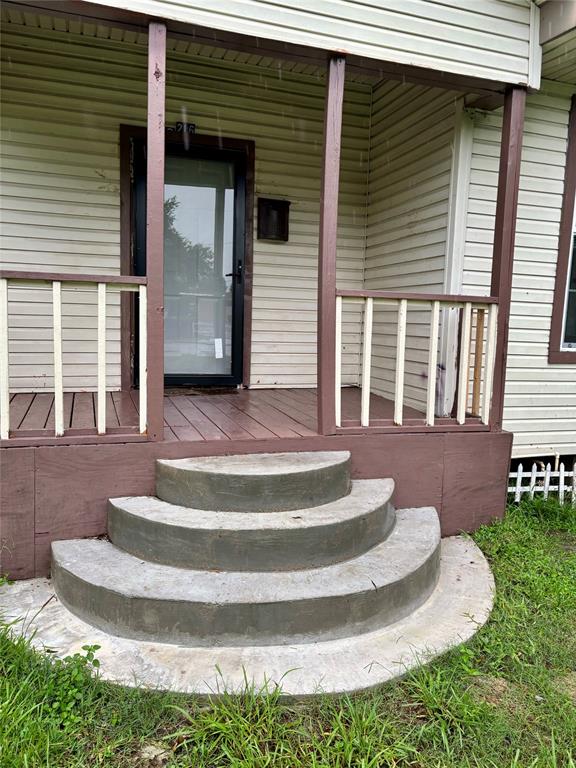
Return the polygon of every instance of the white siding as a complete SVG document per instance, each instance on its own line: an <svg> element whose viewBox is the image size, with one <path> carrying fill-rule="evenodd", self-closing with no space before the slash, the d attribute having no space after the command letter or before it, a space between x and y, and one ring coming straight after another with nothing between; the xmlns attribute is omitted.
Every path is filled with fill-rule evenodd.
<svg viewBox="0 0 576 768"><path fill-rule="evenodd" d="M573 30L551 41L543 46L542 67L542 76L547 79L552 80L556 80L576 84L576 30Z"/></svg>
<svg viewBox="0 0 576 768"><path fill-rule="evenodd" d="M146 74L145 40L115 42L9 24L3 37L3 140L4 219L2 264L8 268L115 273L119 272L119 124L145 124ZM310 386L315 385L317 244L324 92L324 83L316 77L193 56L172 40L168 66L167 121L172 124L186 114L200 132L256 140L256 194L290 199L290 242L283 245L255 241L252 367L253 386ZM362 287L365 229L370 93L368 85L349 84L345 99L338 250L338 279L341 287ZM11 372L13 389L39 389L52 386L50 293L11 291ZM64 291L64 372L66 389L96 387L96 292ZM344 318L345 381L357 381L358 325L355 317ZM109 319L109 387L119 386L119 318L117 308Z"/></svg>
<svg viewBox="0 0 576 768"><path fill-rule="evenodd" d="M211 28L330 50L336 50L388 61L510 82L538 85L529 81L529 56L539 52L530 47L530 24L532 15L532 40L537 40L538 13L530 10L530 3L520 0L453 0L444 3L431 0L368 0L246 0L139 0L94 0L100 4Z"/></svg>
<svg viewBox="0 0 576 768"><path fill-rule="evenodd" d="M569 95L556 95L552 92L528 96L522 158L512 298L506 392L504 412L504 427L514 432L514 456L529 456L556 453L574 453L576 449L576 365L549 365L547 357L554 286L567 140L567 126L570 103ZM501 123L501 111L494 113L476 112L465 251L464 292L487 295L489 291Z"/></svg>
<svg viewBox="0 0 576 768"><path fill-rule="evenodd" d="M386 83L375 89L372 122L369 184L369 203L365 279L365 288L396 291L443 292L452 153L455 119L455 93L396 83ZM428 357L430 311L409 309L406 356L405 404L425 410ZM394 373L396 354L396 310L375 309L372 390L387 397L394 398Z"/></svg>

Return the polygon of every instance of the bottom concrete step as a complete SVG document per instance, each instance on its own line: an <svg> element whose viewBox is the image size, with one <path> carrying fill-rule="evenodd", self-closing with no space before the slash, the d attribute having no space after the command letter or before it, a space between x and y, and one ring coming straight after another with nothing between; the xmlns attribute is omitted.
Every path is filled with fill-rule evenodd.
<svg viewBox="0 0 576 768"><path fill-rule="evenodd" d="M320 568L293 571L259 572L194 571L142 561L104 541L90 539L52 542L52 577L59 599L77 615L103 630L135 639L195 646L301 643L353 635L391 623L407 615L426 600L435 586L438 574L440 527L435 508L424 508L397 510L395 527L384 541L355 558Z"/></svg>
<svg viewBox="0 0 576 768"><path fill-rule="evenodd" d="M14 633L25 632L38 648L49 647L61 658L79 651L87 643L101 645L98 655L102 678L125 685L186 692L201 695L216 695L224 690L239 691L245 686L245 677L259 687L279 683L285 696L305 697L321 693L333 694L354 692L378 686L471 637L487 621L493 602L493 580L488 564L479 549L468 538L455 537L443 540L439 581L430 598L413 613L394 624L361 635L323 642L292 645L227 647L184 647L121 638L96 629L69 612L58 600L49 580L37 579L0 587L0 602L5 620L23 620L14 625Z"/></svg>

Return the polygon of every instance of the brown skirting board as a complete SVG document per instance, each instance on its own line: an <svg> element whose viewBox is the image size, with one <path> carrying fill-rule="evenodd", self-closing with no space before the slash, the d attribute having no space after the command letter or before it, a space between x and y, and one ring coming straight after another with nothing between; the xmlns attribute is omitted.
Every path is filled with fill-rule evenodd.
<svg viewBox="0 0 576 768"><path fill-rule="evenodd" d="M394 477L396 484L395 503L397 507L434 505L440 513L443 536L472 529L504 513L512 434L504 432L469 432L462 434L446 433L304 436L282 439L160 442L0 449L0 573L19 579L47 575L49 571L50 541L58 539L105 535L107 498L115 496L154 494L154 460L158 458L303 450L351 450L354 478Z"/></svg>

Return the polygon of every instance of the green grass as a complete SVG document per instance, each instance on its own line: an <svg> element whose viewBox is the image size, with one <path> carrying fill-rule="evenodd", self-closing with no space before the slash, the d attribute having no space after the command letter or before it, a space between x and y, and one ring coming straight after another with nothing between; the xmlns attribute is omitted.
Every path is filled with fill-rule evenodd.
<svg viewBox="0 0 576 768"><path fill-rule="evenodd" d="M551 768L576 766L576 642L576 511L551 501L532 501L510 509L505 521L481 529L474 538L491 561L497 584L497 601L491 620L471 642L401 680L368 694L297 705L281 705L277 692L262 696L255 690L208 704L183 696L128 690L102 683L89 674L99 655L91 646L82 655L59 663L31 651L25 639L12 640L6 627L0 629L0 767L5 768L93 768L143 768L157 765L197 768L299 768L414 766L418 768ZM149 762L140 755L145 744L167 749L164 761Z"/></svg>

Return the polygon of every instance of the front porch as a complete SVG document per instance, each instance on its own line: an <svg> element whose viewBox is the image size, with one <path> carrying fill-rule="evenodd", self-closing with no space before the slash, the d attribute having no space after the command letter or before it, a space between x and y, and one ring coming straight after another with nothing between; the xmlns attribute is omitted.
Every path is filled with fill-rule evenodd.
<svg viewBox="0 0 576 768"><path fill-rule="evenodd" d="M12 248L0 271L0 433L3 447L16 447L36 436L38 445L175 439L177 426L199 441L194 420L172 425L163 405L165 379L225 377L251 389L311 389L318 393L315 414L307 410L305 427L322 436L360 430L500 430L513 228L523 91L503 84L388 67L385 63L332 55L283 46L268 57L245 57L246 45L262 51L262 41L215 39L223 48L198 45L202 29L176 30L154 22L136 39L128 31L129 14L118 31L109 20L109 35L94 42L87 20L74 26L63 5L52 29L14 3L5 12L10 67L4 91L8 102L9 222ZM491 283L477 295L462 295L454 232L464 226L458 175L458 125L467 99L488 96L505 103ZM260 231L259 203L265 201L288 203L285 239L272 240ZM51 130L40 141L21 103L31 82ZM63 71L74 64L78 81L63 87ZM66 119L55 124L48 104L57 101ZM350 412L349 398L359 397L359 407ZM223 181L233 164L235 182ZM236 423L233 434L251 433ZM34 168L26 160L33 146ZM294 57L308 56L306 68Z"/></svg>
<svg viewBox="0 0 576 768"><path fill-rule="evenodd" d="M471 529L503 512L511 438L501 427L524 88L423 72L331 53L311 50L305 67L288 45L263 52L251 39L212 38L217 47L198 44L198 28L176 32L154 20L134 38L127 23L103 38L90 37L88 24L72 27L66 15L49 31L11 3L9 13L7 88L12 201L9 218L14 245L0 272L0 431L2 454L2 571L20 578L48 573L51 540L104 535L109 497L153 494L156 458L320 450L352 452L352 478L394 478L399 506L432 505L438 510L444 535ZM456 229L463 227L455 143L466 96L487 97L504 106L499 183L489 204L495 217L491 282L475 295L464 295L456 257ZM183 339L182 350L197 340L242 385L234 391L166 390L166 351ZM208 183L178 181L179 165L170 178L164 172L170 142L187 161L200 148L237 153L242 171L233 183L215 185L214 202L206 203ZM285 239L271 240L258 234L258 198L289 203L290 227ZM172 215L176 184L201 189L203 201L177 221ZM170 314L177 300L226 299L217 312ZM21 101L29 88L37 89L36 99L51 132L38 140L38 117L31 119ZM222 200L237 194L234 239L225 232ZM147 162L137 189L133 160L136 134ZM200 252L209 280L195 280ZM192 338L189 328L203 325L206 339ZM67 82L70 67L78 69L75 82ZM209 224L187 228L191 217Z"/></svg>

